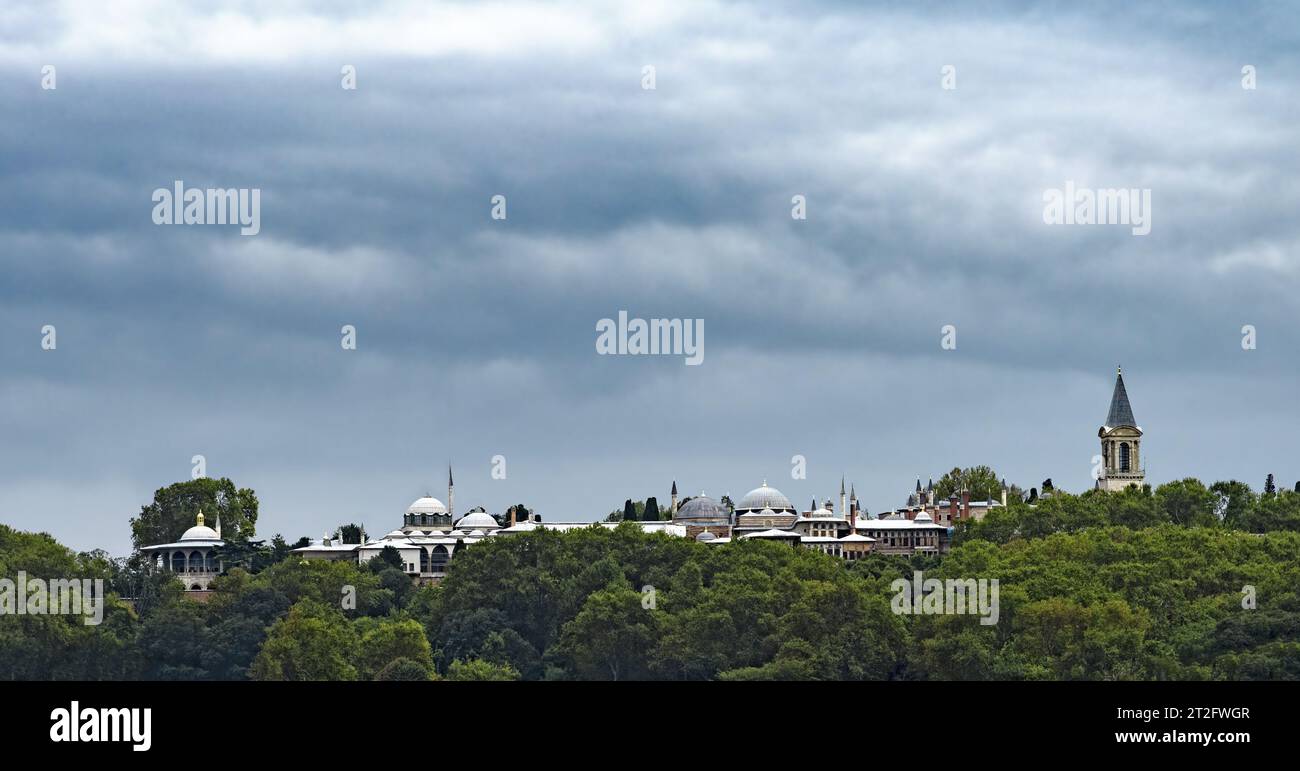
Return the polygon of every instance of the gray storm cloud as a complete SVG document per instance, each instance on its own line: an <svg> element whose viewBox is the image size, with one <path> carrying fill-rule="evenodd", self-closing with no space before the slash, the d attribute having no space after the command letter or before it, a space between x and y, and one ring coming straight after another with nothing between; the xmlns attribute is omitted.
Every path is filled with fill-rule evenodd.
<svg viewBox="0 0 1300 771"><path fill-rule="evenodd" d="M1027 488L1050 476L1068 490L1086 487L1115 364L1122 363L1147 446L1152 479L1300 477L1286 434L1300 416L1294 403L1299 229L1296 35L1269 5L1225 11L1211 4L1099 9L1009 3L953 13L945 5L772 7L735 3L392 4L376 7L239 4L209 15L141 2L107 20L93 5L18 4L0 15L0 389L0 522L48 531L78 548L126 549L129 519L159 486L188 478L192 454L261 495L263 532L300 536L359 519L381 533L417 495L436 488L448 458L457 465L458 501L498 510L522 500L550 519L599 519L628 497L665 496L673 478L684 491L740 494L767 478L796 500L829 495L845 473L873 512L900 503L914 477L985 462ZM640 317L705 318L709 335L705 365L593 354L594 323L623 309ZM1151 188L1155 226L1140 239L1124 228L1043 226L1042 192L1070 180L1082 186ZM203 187L259 187L261 233L218 227L157 227L150 222L151 192L176 180ZM809 457L809 479L789 480L791 455ZM341 325L358 327L358 351L339 349ZM57 325L58 350L41 351L39 329ZM939 349L942 325L958 327L958 350ZM508 220L489 219L494 194L508 196ZM1259 329L1259 349L1241 350L1241 325ZM339 88L341 65L357 66L358 89ZM790 219L792 195L807 196L808 220ZM58 67L58 89L40 89L41 66ZM507 456L509 479L491 480L489 460ZM1240 88L1242 65L1258 67L1258 89ZM942 65L957 67L957 90L939 88ZM656 66L656 90L639 87L643 65Z"/></svg>

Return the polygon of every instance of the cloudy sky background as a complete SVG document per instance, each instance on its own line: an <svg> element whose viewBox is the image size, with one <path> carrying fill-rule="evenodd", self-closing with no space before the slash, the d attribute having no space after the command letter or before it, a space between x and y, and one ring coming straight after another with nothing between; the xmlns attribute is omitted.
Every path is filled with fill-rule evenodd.
<svg viewBox="0 0 1300 771"><path fill-rule="evenodd" d="M1223 10L1217 4L923 3L684 3L230 3L211 13L166 3L6 3L0 25L0 522L49 532L75 548L129 549L128 521L160 486L189 478L193 454L261 498L260 533L317 536L348 520L385 533L419 494L445 495L445 463L456 464L458 511L527 502L548 520L598 519L629 497L730 493L735 498L766 479L798 503L835 494L843 473L872 513L901 503L916 479L983 462L1027 489L1049 476L1064 489L1086 489L1117 363L1123 364L1153 483L1189 476L1295 483L1300 290L1299 29L1284 3ZM622 310L633 316L705 318L705 364L687 368L679 357L597 357L594 323ZM234 227L154 226L150 193L179 179L193 186L261 188L262 233L243 238ZM1151 188L1153 232L1134 238L1127 227L1045 227L1041 195L1070 179L1079 186ZM341 325L358 327L358 351L340 350ZM508 196L508 221L488 218L494 194ZM58 327L58 351L40 350L42 325ZM807 195L808 221L791 221L793 194ZM958 327L958 350L940 350L942 325ZM1258 327L1258 350L1241 350L1241 325ZM808 479L790 479L791 455L808 457ZM357 66L358 90L340 88L341 65ZM56 65L58 90L40 89L42 65ZM957 90L940 89L940 67L957 66ZM1258 67L1258 90L1241 89L1242 65ZM494 454L506 455L508 479L490 479ZM639 87L644 64L657 67L657 90Z"/></svg>

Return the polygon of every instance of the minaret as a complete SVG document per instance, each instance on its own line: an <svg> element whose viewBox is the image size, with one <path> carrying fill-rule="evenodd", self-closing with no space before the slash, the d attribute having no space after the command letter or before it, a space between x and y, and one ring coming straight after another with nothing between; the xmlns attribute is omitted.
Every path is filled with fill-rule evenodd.
<svg viewBox="0 0 1300 771"><path fill-rule="evenodd" d="M453 480L451 464L449 462L448 469L448 500L447 504L448 512L448 516L454 524L454 482Z"/></svg>
<svg viewBox="0 0 1300 771"><path fill-rule="evenodd" d="M678 508L678 492L675 479L672 484L671 495L671 511L674 516L676 515Z"/></svg>
<svg viewBox="0 0 1300 771"><path fill-rule="evenodd" d="M1132 485L1142 486L1145 477L1140 450L1140 443L1143 433L1135 421L1122 376L1122 369L1118 367L1111 403L1105 423L1098 431L1102 452L1101 476L1097 481L1097 488L1109 491L1118 491Z"/></svg>
<svg viewBox="0 0 1300 771"><path fill-rule="evenodd" d="M1008 486L1006 481L1003 477L1001 488L1001 505L1006 508L1007 504Z"/></svg>
<svg viewBox="0 0 1300 771"><path fill-rule="evenodd" d="M855 491L851 485L851 491L848 516L849 517L850 531L850 535L856 535L856 523L858 503Z"/></svg>
<svg viewBox="0 0 1300 771"><path fill-rule="evenodd" d="M842 475L840 493L840 507L839 512L841 516L847 516L846 494L844 477Z"/></svg>
<svg viewBox="0 0 1300 771"><path fill-rule="evenodd" d="M220 513L218 512L215 523L215 527L214 529L218 539L220 539L222 535L221 522L220 517Z"/></svg>

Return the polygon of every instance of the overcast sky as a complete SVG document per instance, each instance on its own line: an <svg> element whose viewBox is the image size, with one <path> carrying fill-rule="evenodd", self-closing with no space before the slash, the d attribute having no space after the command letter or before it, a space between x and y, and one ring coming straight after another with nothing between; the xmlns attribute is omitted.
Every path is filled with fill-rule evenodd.
<svg viewBox="0 0 1300 771"><path fill-rule="evenodd" d="M129 549L129 520L159 487L190 478L192 455L205 455L208 473L257 490L261 535L318 536L345 521L363 521L373 535L398 527L407 504L427 491L445 499L446 463L455 464L457 511L525 502L548 520L596 520L631 497L729 493L736 498L766 479L800 505L836 494L843 474L872 513L901 504L917 478L984 463L1019 485L1086 490L1118 363L1123 365L1152 483L1188 476L1292 484L1299 476L1300 257L1300 33L1285 3L1223 10L1216 4L1046 3L679 3L231 3L209 14L174 3L4 3L0 25L0 522L50 533L75 548ZM178 180L193 186L261 189L261 233L243 237L236 226L155 226L151 193ZM705 319L705 362L688 367L676 356L597 356L595 323L623 310L633 317ZM1151 189L1152 232L1135 237L1128 226L1046 226L1042 194L1070 180L1078 187ZM791 219L791 196L806 195L807 220ZM342 325L357 327L357 351L340 347ZM490 198L507 196L507 220L492 220ZM807 480L790 478L794 454L807 457ZM57 327L57 349L42 351L42 326ZM1244 324L1256 326L1258 349L1242 350ZM945 324L957 327L956 350L940 347ZM343 65L356 66L356 90L341 88ZM495 454L505 455L507 479L490 478ZM42 89L42 66L55 65L56 89ZM1256 67L1257 89L1242 88L1244 65ZM956 67L956 89L941 87L943 66ZM655 66L655 90L642 89L644 66Z"/></svg>

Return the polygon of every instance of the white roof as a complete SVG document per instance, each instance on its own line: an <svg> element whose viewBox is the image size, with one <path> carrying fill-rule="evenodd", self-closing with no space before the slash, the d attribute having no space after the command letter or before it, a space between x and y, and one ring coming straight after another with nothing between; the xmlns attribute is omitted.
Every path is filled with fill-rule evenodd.
<svg viewBox="0 0 1300 771"><path fill-rule="evenodd" d="M918 529L948 529L944 525L928 522L916 522L906 519L885 519L859 520L856 527L860 530L895 530Z"/></svg>
<svg viewBox="0 0 1300 771"><path fill-rule="evenodd" d="M773 528L768 530L754 533L748 533L740 537L744 538L802 538L799 534L795 532L787 530L782 530Z"/></svg>
<svg viewBox="0 0 1300 771"><path fill-rule="evenodd" d="M359 548L360 544L355 544L333 543L327 546L318 540L307 546L290 550L294 553L325 552L348 552L353 551Z"/></svg>
<svg viewBox="0 0 1300 771"><path fill-rule="evenodd" d="M207 548L222 546L225 542L218 539L194 539L192 540L150 546L142 548L141 551L180 549Z"/></svg>

